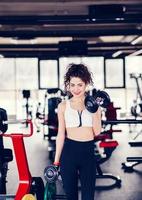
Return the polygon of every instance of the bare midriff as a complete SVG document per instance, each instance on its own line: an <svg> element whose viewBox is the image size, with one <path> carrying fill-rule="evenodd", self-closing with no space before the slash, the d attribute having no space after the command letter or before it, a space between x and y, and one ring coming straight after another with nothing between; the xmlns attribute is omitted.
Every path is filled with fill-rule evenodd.
<svg viewBox="0 0 142 200"><path fill-rule="evenodd" d="M66 128L67 135L66 136L67 138L78 141L90 141L94 139L94 135L92 127L72 127L70 128Z"/></svg>

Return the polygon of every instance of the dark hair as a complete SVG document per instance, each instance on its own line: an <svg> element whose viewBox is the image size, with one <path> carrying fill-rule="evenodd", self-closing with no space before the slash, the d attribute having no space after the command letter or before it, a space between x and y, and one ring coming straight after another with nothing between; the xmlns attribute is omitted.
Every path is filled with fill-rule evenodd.
<svg viewBox="0 0 142 200"><path fill-rule="evenodd" d="M93 85L92 74L84 64L76 64L73 63L69 64L69 65L67 69L67 71L64 77L64 81L65 89L66 91L67 89L68 84L69 86L70 80L72 77L77 77L81 79L85 84L88 84Z"/></svg>

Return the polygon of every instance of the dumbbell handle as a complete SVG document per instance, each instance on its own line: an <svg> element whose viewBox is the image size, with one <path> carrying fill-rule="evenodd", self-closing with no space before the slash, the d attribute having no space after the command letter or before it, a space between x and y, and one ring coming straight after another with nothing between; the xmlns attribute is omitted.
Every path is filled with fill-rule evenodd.
<svg viewBox="0 0 142 200"><path fill-rule="evenodd" d="M96 101L96 102L100 107L103 103L104 101L104 98L98 97L97 97L95 101Z"/></svg>

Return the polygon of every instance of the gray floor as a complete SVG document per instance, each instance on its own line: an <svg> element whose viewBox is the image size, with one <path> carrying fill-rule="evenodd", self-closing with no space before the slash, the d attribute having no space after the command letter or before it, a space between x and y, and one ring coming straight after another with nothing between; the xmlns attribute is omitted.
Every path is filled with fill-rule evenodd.
<svg viewBox="0 0 142 200"><path fill-rule="evenodd" d="M103 172L107 173L111 173L114 175L120 175L122 182L121 188L115 188L107 190L100 190L96 191L95 200L109 200L113 199L118 200L142 200L142 191L141 187L142 183L142 164L138 165L133 173L128 173L124 172L121 168L121 163L125 161L127 156L142 156L142 147L137 147L133 148L128 145L128 141L132 140L141 128L140 126L135 129L132 133L129 133L128 125L114 126L114 129L122 129L122 132L114 133L113 135L115 139L119 142L119 146L117 148L113 153L110 159L101 165ZM32 176L39 176L43 177L43 172L45 167L50 164L48 157L48 141L43 139L43 133L36 133L36 130L33 136L29 138L25 138L26 151L28 156L28 161ZM18 184L18 175L15 160L9 163L9 168L7 180L8 180L7 185L7 192L11 194L15 194ZM5 147L12 148L12 144L10 138L4 138ZM98 181L97 179L97 184L109 184L109 181L104 180ZM142 134L136 139L141 141L142 137ZM15 128L13 127L9 127L9 131Z"/></svg>

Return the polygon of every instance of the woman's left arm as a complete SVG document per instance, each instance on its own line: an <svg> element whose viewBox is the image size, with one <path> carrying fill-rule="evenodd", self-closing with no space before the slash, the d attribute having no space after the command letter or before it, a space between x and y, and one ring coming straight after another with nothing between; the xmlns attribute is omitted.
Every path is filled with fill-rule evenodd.
<svg viewBox="0 0 142 200"><path fill-rule="evenodd" d="M94 136L96 136L100 134L101 132L102 125L101 122L101 108L99 107L97 111L97 113L96 111L93 115L93 126Z"/></svg>

